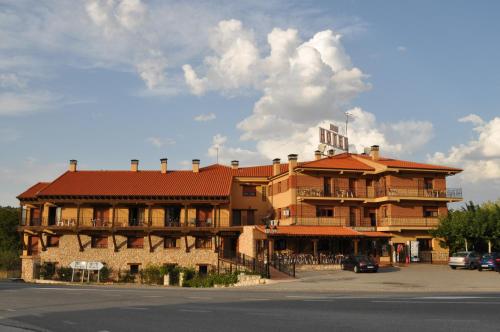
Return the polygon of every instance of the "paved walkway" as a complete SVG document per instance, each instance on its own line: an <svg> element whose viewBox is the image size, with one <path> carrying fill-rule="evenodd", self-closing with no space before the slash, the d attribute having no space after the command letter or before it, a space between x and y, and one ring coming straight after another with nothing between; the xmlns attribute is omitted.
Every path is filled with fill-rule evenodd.
<svg viewBox="0 0 500 332"><path fill-rule="evenodd" d="M356 274L350 271L321 271L301 272L297 274L297 279L292 282L275 282L261 287L282 291L317 291L340 292L344 291L375 292L492 292L500 292L500 273L489 271L480 272L476 270L471 271L462 269L452 270L446 265L414 264L407 267L396 268L392 267L380 269L378 273L364 273Z"/></svg>

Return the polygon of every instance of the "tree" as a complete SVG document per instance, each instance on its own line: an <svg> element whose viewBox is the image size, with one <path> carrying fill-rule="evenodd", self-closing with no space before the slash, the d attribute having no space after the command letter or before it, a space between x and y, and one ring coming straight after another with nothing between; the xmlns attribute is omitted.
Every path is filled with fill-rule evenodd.
<svg viewBox="0 0 500 332"><path fill-rule="evenodd" d="M19 221L19 209L11 207L0 207L0 269L14 269L19 268L20 262L19 258L20 254L21 244L19 235L16 229Z"/></svg>

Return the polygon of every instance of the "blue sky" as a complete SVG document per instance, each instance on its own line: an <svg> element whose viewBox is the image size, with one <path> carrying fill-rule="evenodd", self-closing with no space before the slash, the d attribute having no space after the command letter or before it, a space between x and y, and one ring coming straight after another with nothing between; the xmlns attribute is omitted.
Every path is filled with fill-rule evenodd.
<svg viewBox="0 0 500 332"><path fill-rule="evenodd" d="M500 186L500 48L498 41L500 3L496 1L469 2L465 1L357 1L293 2L267 1L260 3L194 1L188 4L183 2L125 0L87 1L4 1L0 2L0 153L0 204L17 204L14 197L34 182L52 179L66 169L68 159L78 159L80 168L99 169L128 169L130 159L139 158L141 168L159 168L159 159L166 156L171 168L187 168L192 158L199 158L204 165L215 162L217 146L221 163L237 158L243 164L260 163L295 152L304 160L310 158L317 142L316 128L319 124L342 120L342 113L349 110L354 114L349 134L353 150L379 143L382 154L406 159L447 164L464 168L463 174L450 179L450 186L463 186L465 198L480 201L497 199Z"/></svg>

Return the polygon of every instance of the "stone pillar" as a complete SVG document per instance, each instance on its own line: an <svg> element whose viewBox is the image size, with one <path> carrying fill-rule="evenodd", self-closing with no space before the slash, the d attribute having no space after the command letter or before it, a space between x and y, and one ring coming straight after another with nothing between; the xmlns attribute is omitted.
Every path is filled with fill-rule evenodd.
<svg viewBox="0 0 500 332"><path fill-rule="evenodd" d="M179 286L182 287L184 280L184 272L179 272Z"/></svg>
<svg viewBox="0 0 500 332"><path fill-rule="evenodd" d="M41 261L39 260L41 259L30 256L22 256L21 259L21 278L26 282L32 282L36 279L35 272L35 265Z"/></svg>
<svg viewBox="0 0 500 332"><path fill-rule="evenodd" d="M169 286L170 281L170 277L168 272L167 274L164 275L163 280L163 285L165 286Z"/></svg>

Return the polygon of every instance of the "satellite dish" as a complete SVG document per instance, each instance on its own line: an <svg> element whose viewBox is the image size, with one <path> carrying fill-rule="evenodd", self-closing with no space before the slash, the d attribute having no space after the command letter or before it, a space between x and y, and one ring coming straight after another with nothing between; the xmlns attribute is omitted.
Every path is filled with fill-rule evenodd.
<svg viewBox="0 0 500 332"><path fill-rule="evenodd" d="M324 154L325 150L326 150L327 146L326 144L319 144L318 146L318 150L322 153L320 154Z"/></svg>

